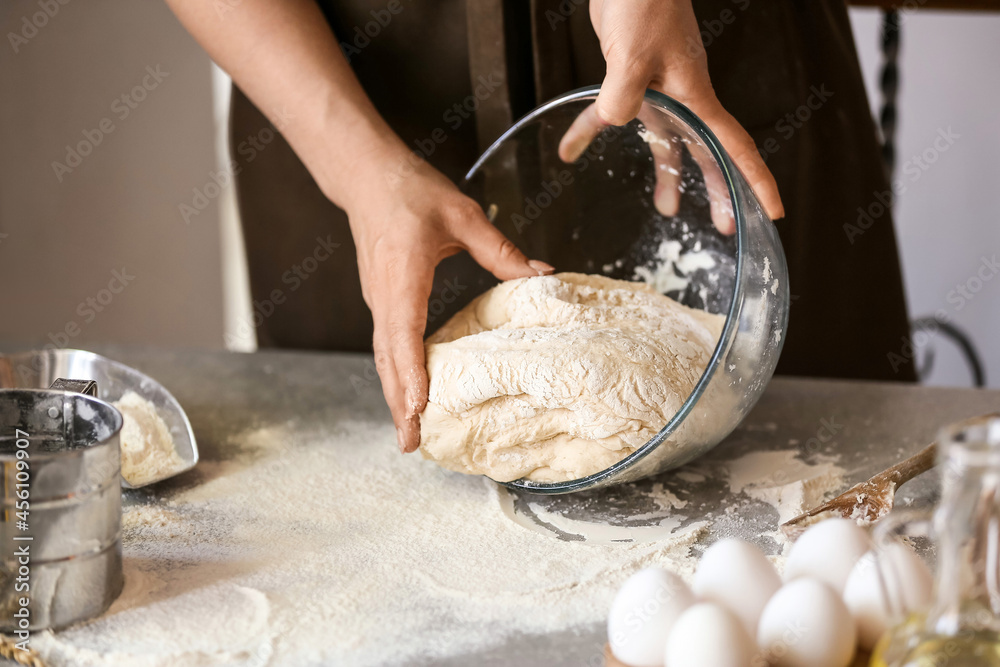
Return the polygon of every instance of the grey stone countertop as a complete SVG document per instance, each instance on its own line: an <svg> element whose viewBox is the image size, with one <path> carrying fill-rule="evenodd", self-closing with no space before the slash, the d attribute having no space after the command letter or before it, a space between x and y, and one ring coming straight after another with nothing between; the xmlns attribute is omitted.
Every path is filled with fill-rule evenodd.
<svg viewBox="0 0 1000 667"><path fill-rule="evenodd" d="M249 354L185 350L157 350L121 347L99 347L93 350L128 364L156 378L174 394L186 410L195 431L203 461L223 461L235 453L227 450L228 437L249 422L289 422L333 425L346 418L390 421L370 356L360 354L271 351ZM926 446L944 424L1000 409L1000 391L929 387L884 383L785 378L774 378L760 401L739 429L702 460L705 467L758 450L799 448L802 460L837 453L847 485L860 481ZM436 665L599 665L604 628L596 627L559 636L524 636L488 653L462 657ZM630 497L643 498L614 488L585 494L542 498L548 509L560 512L560 503L573 503L565 513L599 518L640 514L644 508L630 506ZM699 516L716 513L727 503L728 488L706 485L689 498ZM740 516L743 531L750 539L776 529L777 513L763 504L754 516ZM126 492L125 503L148 502L147 493L169 498L173 489L191 487L193 472L157 485L155 493L140 489ZM925 498L934 491L927 474L904 487L910 495ZM718 520L701 539L709 543L727 528Z"/></svg>

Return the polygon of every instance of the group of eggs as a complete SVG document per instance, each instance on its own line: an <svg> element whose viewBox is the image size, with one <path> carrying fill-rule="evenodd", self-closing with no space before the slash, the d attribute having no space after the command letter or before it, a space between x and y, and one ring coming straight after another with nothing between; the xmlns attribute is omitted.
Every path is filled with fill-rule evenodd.
<svg viewBox="0 0 1000 667"><path fill-rule="evenodd" d="M790 548L782 578L765 555L752 544L728 537L708 547L700 560L690 587L677 575L655 567L642 570L627 580L615 597L608 618L609 643L615 658L631 667L844 667L851 664L858 646L869 651L888 628L891 600L898 611L906 612L926 608L932 597L932 575L923 560L906 545L895 542L875 550L867 531L848 519L827 519L809 528Z"/></svg>

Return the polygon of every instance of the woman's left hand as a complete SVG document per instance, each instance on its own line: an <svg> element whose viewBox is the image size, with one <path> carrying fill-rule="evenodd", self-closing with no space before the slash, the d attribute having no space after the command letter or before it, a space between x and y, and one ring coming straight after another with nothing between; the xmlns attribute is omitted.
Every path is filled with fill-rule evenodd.
<svg viewBox="0 0 1000 667"><path fill-rule="evenodd" d="M596 115L600 122L609 125L624 125L638 115L647 87L664 93L684 104L703 120L715 134L749 182L770 218L775 219L785 216L775 180L757 150L752 138L717 99L709 77L707 59L691 0L590 0L590 16L607 63L607 74L596 104Z"/></svg>

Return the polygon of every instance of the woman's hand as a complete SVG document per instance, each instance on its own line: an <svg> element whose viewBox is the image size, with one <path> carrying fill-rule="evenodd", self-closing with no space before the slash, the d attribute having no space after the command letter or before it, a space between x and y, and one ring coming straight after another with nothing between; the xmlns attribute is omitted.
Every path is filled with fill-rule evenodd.
<svg viewBox="0 0 1000 667"><path fill-rule="evenodd" d="M368 179L369 187L352 197L347 209L356 246L364 299L373 313L375 363L396 428L400 450L408 453L419 447L419 416L428 401L428 381L425 364L423 338L435 267L441 260L466 249L478 263L502 280L553 273L551 265L528 259L488 221L477 203L460 192L447 178L422 161L407 174L389 179ZM382 173L400 174L400 167L414 158L404 151L382 166Z"/></svg>
<svg viewBox="0 0 1000 667"><path fill-rule="evenodd" d="M441 260L464 249L498 278L509 279L553 272L552 267L540 262L530 262L486 220L480 208L433 168L422 162L413 167L411 152L382 119L362 89L314 0L241 0L238 10L221 19L212 3L195 0L167 0L187 28L262 110L289 109L292 114L281 130L327 197L347 211L357 250L364 297L373 314L375 360L403 452L419 447L419 417L427 403L428 385L424 359L423 336L434 269Z"/></svg>
<svg viewBox="0 0 1000 667"><path fill-rule="evenodd" d="M590 0L590 16L607 63L607 74L596 104L596 117L606 125L623 125L635 118L640 109L646 87L662 92L686 105L711 128L749 182L770 218L775 219L785 216L775 180L759 154L751 137L721 105L710 82L706 56L691 0Z"/></svg>

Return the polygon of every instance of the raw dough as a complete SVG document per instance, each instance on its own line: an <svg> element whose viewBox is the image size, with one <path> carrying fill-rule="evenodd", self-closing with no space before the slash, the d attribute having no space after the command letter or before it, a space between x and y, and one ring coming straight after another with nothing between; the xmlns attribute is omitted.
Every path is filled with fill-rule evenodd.
<svg viewBox="0 0 1000 667"><path fill-rule="evenodd" d="M127 391L120 400L112 403L123 415L123 425L120 436L121 462L121 474L132 486L140 486L161 478L166 475L183 467L184 462L177 453L172 437L166 424L158 414L153 404L132 391Z"/></svg>
<svg viewBox="0 0 1000 667"><path fill-rule="evenodd" d="M534 481L562 481L583 477L603 470L641 447L670 420L690 394L708 364L726 318L686 307L644 285L592 275L564 273L505 282L475 299L426 341L426 355L430 382L428 406L421 416L421 450L424 456L451 470L508 481L524 477Z"/></svg>

